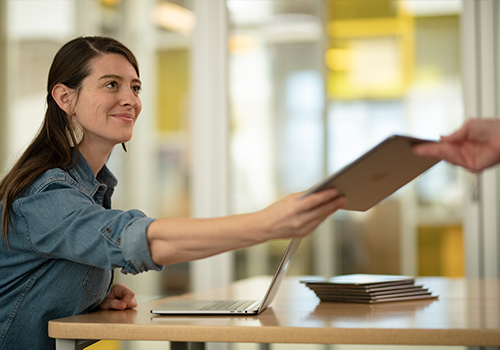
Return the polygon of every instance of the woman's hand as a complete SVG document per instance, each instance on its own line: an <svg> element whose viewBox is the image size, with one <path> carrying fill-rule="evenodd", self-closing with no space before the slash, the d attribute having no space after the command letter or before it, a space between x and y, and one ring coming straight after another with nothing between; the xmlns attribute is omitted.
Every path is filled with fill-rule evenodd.
<svg viewBox="0 0 500 350"><path fill-rule="evenodd" d="M116 284L112 286L112 287L110 292L100 305L99 308L101 310L123 310L137 306L137 301L135 297L135 293L127 286L122 284Z"/></svg>
<svg viewBox="0 0 500 350"><path fill-rule="evenodd" d="M340 197L338 192L335 188L308 195L304 197L305 192L299 193L291 194L274 203L260 212L263 222L268 228L270 235L268 239L299 237L306 236L315 230L326 218L345 205L346 201L346 197Z"/></svg>

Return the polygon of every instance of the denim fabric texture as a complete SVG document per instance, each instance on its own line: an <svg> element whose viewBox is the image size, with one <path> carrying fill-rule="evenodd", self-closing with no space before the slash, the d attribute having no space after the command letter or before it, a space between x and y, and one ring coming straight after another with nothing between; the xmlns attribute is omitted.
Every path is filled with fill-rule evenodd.
<svg viewBox="0 0 500 350"><path fill-rule="evenodd" d="M48 338L48 320L90 312L98 306L109 292L113 277L113 269L120 268L122 273L136 274L148 270L162 270L151 259L146 234L147 227L154 220L138 210L123 211L111 209L111 196L117 181L105 165L96 178L84 158L80 154L76 167L68 169L52 169L45 172L14 201L12 219L14 228L9 231L10 251L5 244L0 245L0 349L55 349L55 340Z"/></svg>

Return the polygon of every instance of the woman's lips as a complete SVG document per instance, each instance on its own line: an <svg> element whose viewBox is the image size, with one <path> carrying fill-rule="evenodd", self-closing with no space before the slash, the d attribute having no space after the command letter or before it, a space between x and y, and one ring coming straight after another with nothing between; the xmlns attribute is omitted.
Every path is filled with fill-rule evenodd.
<svg viewBox="0 0 500 350"><path fill-rule="evenodd" d="M113 114L112 117L119 119L125 122L132 123L136 120L132 114L123 113L119 113L121 114Z"/></svg>

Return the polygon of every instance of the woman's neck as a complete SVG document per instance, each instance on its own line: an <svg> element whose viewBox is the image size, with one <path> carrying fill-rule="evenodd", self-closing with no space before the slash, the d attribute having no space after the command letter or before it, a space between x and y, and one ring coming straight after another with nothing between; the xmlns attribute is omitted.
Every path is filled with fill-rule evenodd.
<svg viewBox="0 0 500 350"><path fill-rule="evenodd" d="M81 154L85 159L91 168L95 176L97 177L97 175L103 167L108 159L111 152L111 150L101 150L93 148L84 147L84 145L78 145L78 149Z"/></svg>

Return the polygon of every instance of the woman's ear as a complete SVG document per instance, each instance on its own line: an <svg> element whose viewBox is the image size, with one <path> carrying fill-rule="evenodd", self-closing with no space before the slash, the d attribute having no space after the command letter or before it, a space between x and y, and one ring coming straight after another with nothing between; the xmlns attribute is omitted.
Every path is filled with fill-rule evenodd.
<svg viewBox="0 0 500 350"><path fill-rule="evenodd" d="M55 101L58 105L67 115L71 115L73 107L72 102L73 98L74 90L69 88L65 85L61 83L55 85L51 93Z"/></svg>

